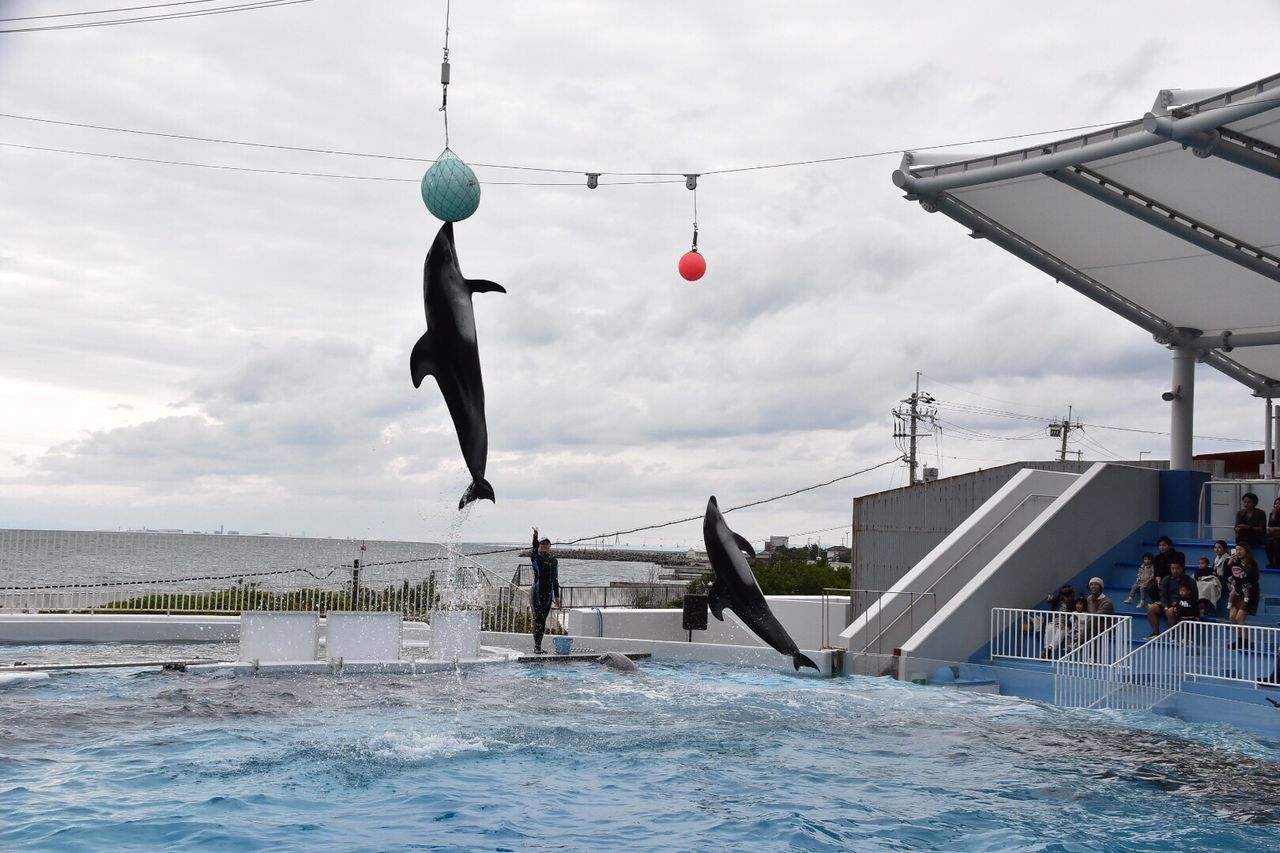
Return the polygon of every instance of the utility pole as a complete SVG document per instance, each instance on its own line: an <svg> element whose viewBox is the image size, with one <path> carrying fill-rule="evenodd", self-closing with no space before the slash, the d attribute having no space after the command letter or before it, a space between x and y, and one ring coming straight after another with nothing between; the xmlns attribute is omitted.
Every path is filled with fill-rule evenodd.
<svg viewBox="0 0 1280 853"><path fill-rule="evenodd" d="M917 370L915 391L907 398L899 401L907 406L895 408L892 413L895 419L894 437L900 449L904 450L903 460L907 462L909 469L909 485L918 484L917 469L919 461L917 450L919 440L931 433L921 431L920 422L927 421L931 424L936 422L936 408L929 408L936 401L930 394L920 392L920 381L921 373ZM903 439L907 441L906 448L902 444Z"/></svg>
<svg viewBox="0 0 1280 853"><path fill-rule="evenodd" d="M1067 453L1067 442L1069 434L1073 431L1081 429L1081 425L1078 420L1073 424L1071 420L1073 407L1069 406L1068 416L1064 420L1051 422L1049 426L1049 437L1060 438L1059 461L1065 462ZM1081 452L1076 450L1077 462L1081 457Z"/></svg>

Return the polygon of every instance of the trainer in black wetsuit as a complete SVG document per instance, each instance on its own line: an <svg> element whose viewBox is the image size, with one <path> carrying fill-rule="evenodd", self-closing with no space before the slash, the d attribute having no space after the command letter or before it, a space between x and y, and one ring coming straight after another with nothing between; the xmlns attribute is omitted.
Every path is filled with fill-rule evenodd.
<svg viewBox="0 0 1280 853"><path fill-rule="evenodd" d="M531 604L533 612L533 631L535 654L543 654L542 642L545 632L545 623L553 604L559 606L560 596L560 587L558 581L558 560L550 554L551 541L545 538L539 541L536 526L533 530L533 540L531 554L533 577Z"/></svg>

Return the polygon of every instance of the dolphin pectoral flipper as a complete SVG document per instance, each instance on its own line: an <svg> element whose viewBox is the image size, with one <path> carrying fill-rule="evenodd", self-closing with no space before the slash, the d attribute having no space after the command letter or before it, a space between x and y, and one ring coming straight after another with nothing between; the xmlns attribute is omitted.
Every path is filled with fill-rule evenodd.
<svg viewBox="0 0 1280 853"><path fill-rule="evenodd" d="M436 369L435 361L428 332L423 334L414 346L410 358L410 366L413 383L415 388L419 387L426 376L434 373Z"/></svg>
<svg viewBox="0 0 1280 853"><path fill-rule="evenodd" d="M486 479L482 478L478 478L473 480L466 490L461 498L458 506L459 510L463 509L467 504L480 499L486 499L492 502L496 502L495 494L493 489Z"/></svg>
<svg viewBox="0 0 1280 853"><path fill-rule="evenodd" d="M728 590L718 583L712 583L708 593L708 605L711 612L718 620L724 621L723 610L727 607L732 608L732 597Z"/></svg>
<svg viewBox="0 0 1280 853"><path fill-rule="evenodd" d="M478 293L493 292L508 293L503 286L493 281L481 279L468 279L467 284L473 294Z"/></svg>
<svg viewBox="0 0 1280 853"><path fill-rule="evenodd" d="M733 534L736 543L740 549L748 554L752 557L756 557L756 553L752 545L743 537L735 532Z"/></svg>

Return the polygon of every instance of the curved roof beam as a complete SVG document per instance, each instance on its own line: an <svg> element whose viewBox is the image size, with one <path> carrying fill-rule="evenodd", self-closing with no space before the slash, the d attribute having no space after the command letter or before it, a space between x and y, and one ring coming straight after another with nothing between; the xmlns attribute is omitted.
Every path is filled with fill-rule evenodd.
<svg viewBox="0 0 1280 853"><path fill-rule="evenodd" d="M1169 141L1164 137L1146 130L1144 119L1055 142L1000 154L931 167L900 168L893 173L894 184L915 196L925 196L960 188L996 182L1064 168L1129 153ZM1221 126L1276 108L1280 94L1280 74L1179 109L1180 118L1148 116L1159 121L1168 118L1182 135L1213 130Z"/></svg>
<svg viewBox="0 0 1280 853"><path fill-rule="evenodd" d="M1105 204L1156 228L1265 277L1280 282L1280 258L1188 216L1141 193L1082 166L1068 168L1046 172L1048 176Z"/></svg>

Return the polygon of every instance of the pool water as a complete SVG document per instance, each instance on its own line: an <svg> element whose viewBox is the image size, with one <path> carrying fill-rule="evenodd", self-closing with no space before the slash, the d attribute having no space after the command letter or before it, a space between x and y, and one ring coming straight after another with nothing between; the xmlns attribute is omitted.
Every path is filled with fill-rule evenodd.
<svg viewBox="0 0 1280 853"><path fill-rule="evenodd" d="M213 850L262 848L567 850L653 849L1061 850L1280 849L1280 746L1227 727L1195 726L1146 714L1127 716L1065 710L1020 700L866 678L826 679L707 664L644 663L642 675L612 673L594 664L500 665L420 676L211 676L135 671L69 673L0 691L0 846L96 850L197 845ZM66 649L8 649L5 658L84 657Z"/></svg>

